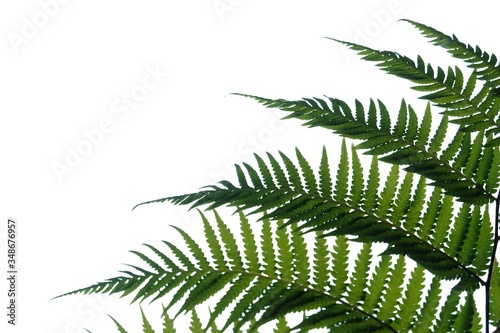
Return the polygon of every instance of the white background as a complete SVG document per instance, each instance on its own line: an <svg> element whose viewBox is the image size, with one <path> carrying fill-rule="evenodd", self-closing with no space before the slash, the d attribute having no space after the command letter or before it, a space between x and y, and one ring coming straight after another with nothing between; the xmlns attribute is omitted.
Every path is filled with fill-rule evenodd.
<svg viewBox="0 0 500 333"><path fill-rule="evenodd" d="M351 102L355 96L365 102L370 98L380 98L394 111L403 96L418 108L424 105L408 88L409 83L386 75L326 37L330 37L362 43L374 48L395 50L413 57L420 52L427 61L439 64L453 63L442 49L434 49L410 26L396 20L407 18L432 26L446 33L454 33L462 40L499 54L497 17L500 6L496 1L411 1L407 0L315 1L202 0L194 1L94 1L94 0L2 1L0 5L0 152L1 156L0 195L0 267L6 272L6 221L9 216L18 220L18 257L19 267L18 327L6 325L7 283L3 277L0 285L1 331L63 333L83 332L82 326L96 333L116 331L107 314L114 316L131 332L141 330L137 305L129 306L130 298L123 299L88 296L72 296L49 301L52 297L116 275L133 256L126 251L142 249L141 243L157 244L164 239L175 242L176 236L168 225L175 224L194 232L200 229L200 220L184 208L165 204L144 206L132 212L130 208L142 201L195 191L200 187L230 177L232 163L252 160L252 152L278 151L291 152L295 145L314 160L325 143L333 160L340 141L326 131L301 128L298 122L278 120L280 115L244 98L228 95L235 92L290 99L327 95ZM144 309L158 329L160 302ZM69 151L78 150L88 153L68 166ZM142 100L127 109L121 98L131 94ZM158 84L148 76L150 71L159 71ZM104 120L108 133L96 134ZM94 144L90 143L84 133L93 133ZM187 332L180 318L179 332ZM145 79L151 91L140 87Z"/></svg>

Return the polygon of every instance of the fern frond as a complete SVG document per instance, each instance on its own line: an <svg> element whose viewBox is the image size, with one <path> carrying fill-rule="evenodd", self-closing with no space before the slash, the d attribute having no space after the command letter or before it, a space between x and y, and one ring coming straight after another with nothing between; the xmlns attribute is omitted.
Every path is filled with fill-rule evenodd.
<svg viewBox="0 0 500 333"><path fill-rule="evenodd" d="M360 303L365 299L368 280L366 277L369 276L369 271L372 258L371 252L372 248L371 244L363 244L362 250L359 252L355 262L355 268L350 279L349 287L349 291L347 298L348 302L352 304L356 304Z"/></svg>
<svg viewBox="0 0 500 333"><path fill-rule="evenodd" d="M471 209L470 205L463 205L459 211L452 229L449 234L449 241L444 250L451 255L458 258L459 261L467 265L473 263L479 269L488 267L488 259L487 255L492 253L492 241L485 241L480 247L486 253L479 253L477 248L479 243L483 242L478 240L482 237L488 239L492 236L490 227L483 225L490 225L489 216L486 212L481 217L481 211L479 207L475 206ZM465 283L457 285L456 288L471 289L477 288L477 285Z"/></svg>
<svg viewBox="0 0 500 333"><path fill-rule="evenodd" d="M212 222L200 212L205 232L205 238L224 239L219 248L210 247L208 239L197 244L201 248L210 248L205 257L209 266L195 258L198 248L187 245L193 241L188 236L180 238L189 249L188 255L181 257L176 254L178 247L166 241L162 242L168 252L147 244L148 253L134 251L149 269L133 266L136 271L126 272L127 276L110 279L102 283L69 293L136 294L134 299L143 300L149 297L168 299L168 304L164 309L165 327L173 327L170 320L167 324L168 310L178 305L177 315L181 312L192 312L191 332L224 332L228 330L240 332L246 327L248 333L259 331L259 327L271 321L278 321L278 332L302 332L317 328L325 328L331 331L354 332L411 332L439 331L439 327L479 327L478 316L474 304L468 304L459 311L472 314L470 321L460 322L451 309L454 304L453 299L441 307L446 296L441 293L439 279L434 278L427 293L423 292L426 279L424 268L418 265L409 272L407 259L403 256L379 256L372 248L372 244L364 244L361 250L356 250L345 236L325 237L320 232L315 235L299 233L295 224L285 225L283 220L273 225L266 219L257 225L260 230L253 232L246 217L241 214L239 230L229 229L216 211ZM194 308L217 295L218 301L206 325L201 325ZM304 314L303 320L293 328L286 327L285 316L298 313ZM241 233L246 241L238 243L234 249L231 240ZM218 328L214 322L224 314L227 319L222 328ZM466 292L454 289L451 294L457 296L457 302ZM242 260L230 260L229 252L239 253ZM223 265L214 258L222 253L226 260ZM349 265L348 259L356 255L357 259L353 265ZM151 326L144 322L146 332L153 332ZM274 266L273 274L268 274L270 266ZM183 260L189 260L191 264L185 265ZM123 281L117 289L117 281ZM163 254L155 257L157 251ZM305 244L313 245L309 249ZM433 320L440 315L440 320ZM250 260L248 256L256 257Z"/></svg>
<svg viewBox="0 0 500 333"><path fill-rule="evenodd" d="M206 238L223 239L220 249L209 245L209 240L205 239L205 246L210 249L206 255L209 266L195 258L196 247L188 246L190 265L179 263L184 260L174 252L177 247L168 242L163 243L168 251L162 251L162 256L154 257L159 248L148 245L149 254L136 251L149 269L136 267L136 272L128 272L126 276L110 279L100 284L78 290L69 294L77 293L136 294L135 299L143 300L147 297L161 295L169 301L164 309L165 327L172 328L167 311L177 304L179 312L192 312L191 332L224 332L232 326L232 331L239 332L245 325L250 325L248 332L254 332L263 325L271 321L278 321L278 331L303 331L314 328L340 329L344 332L397 332L398 308L403 303L419 303L418 296L413 290L421 282L413 282L414 276L410 277L408 286L403 284L406 265L404 257L384 256L380 261L367 243L358 254L357 264L351 267L347 262L347 258L356 254L346 237L330 238L314 236L316 247L306 248L307 238L314 235L295 232L296 225L285 226L283 221L274 226L264 220L256 234L261 235L260 240L269 239L265 234L277 233L277 238L271 241L276 247L261 242L248 229L248 221L242 217L239 230L232 232L216 212L213 221L209 221L201 212ZM194 309L223 290L207 324L202 326ZM293 328L288 328L284 319L290 313L305 313L303 321ZM413 325L426 314L417 311L408 311L406 320ZM231 240L237 233L244 233L246 238L254 238L234 247ZM220 330L215 325L215 320L226 313L227 321ZM243 255L241 260L229 260L229 252L237 252ZM272 265L276 257L276 272L268 276L266 266ZM143 314L144 332L154 332ZM221 255L220 250L227 260L223 266L215 257ZM258 263L250 265L247 255L254 255ZM191 242L191 238L181 237L186 246ZM261 256L248 250L254 246ZM323 255L333 250L333 255ZM382 310L378 304L385 304Z"/></svg>
<svg viewBox="0 0 500 333"><path fill-rule="evenodd" d="M298 284L305 285L309 284L309 278L311 270L309 260L310 256L303 236L302 238L298 232L292 232L291 235L291 241L293 250L293 273L294 279Z"/></svg>
<svg viewBox="0 0 500 333"><path fill-rule="evenodd" d="M167 299L168 303L163 309L163 333L176 331L168 312L178 315L191 313L191 333L219 332L254 333L274 321L274 332L303 332L315 329L326 329L331 332L481 332L482 325L474 293L483 285L486 292L486 331L494 325L500 333L500 269L496 259L499 197L496 193L500 185L500 66L496 56L417 22L406 20L435 44L444 48L454 57L464 61L473 73L465 73L458 67L434 67L419 56L414 60L395 52L375 50L361 45L332 39L346 46L387 73L410 81L428 104L421 116L403 99L394 119L381 101L370 100L367 106L355 99L352 107L342 100L328 97L291 101L238 94L288 113L283 119L294 118L303 121L305 126L326 128L343 137L360 141L357 147L373 157L365 173L354 145L349 155L345 139L340 147L336 172L332 172L325 147L317 170L296 147L294 159L281 152L265 158L255 154L256 163L235 164L237 180L234 184L225 180L194 193L169 197L142 203L169 202L213 209L213 220L200 213L205 239L200 243L179 227L172 227L180 236L181 248L165 240L162 248L144 243L145 251L130 251L142 264L127 266L120 276L61 295L100 293L132 297L131 303ZM234 207L240 219L239 230L230 229L215 209L222 206ZM206 324L200 320L195 308L218 297ZM431 104L443 109L439 126L434 130ZM143 333L155 333L141 307ZM289 327L286 318L293 314L303 318L295 327ZM260 216L259 231L251 226L248 217L253 214ZM486 203L497 203L493 227ZM392 164L391 168L381 172L379 162ZM119 333L128 333L112 316ZM374 243L384 243L385 248L375 247Z"/></svg>
<svg viewBox="0 0 500 333"><path fill-rule="evenodd" d="M356 148L366 150L366 154L379 155L381 161L398 165L407 165L406 170L423 176L433 181L433 185L444 189L447 194L457 197L460 201L481 204L489 203L495 200L500 176L498 166L493 164L499 157L498 148L483 147L490 138L486 138L480 133L475 135L475 147L469 146L467 140L471 139L471 134L458 131L448 147L441 147L448 131L448 117L444 117L434 133L429 136L432 121L429 104L419 125L414 109L403 100L397 118L396 124L391 129L391 119L384 104L378 100L377 106L370 100L370 109L377 109L382 116L380 125L370 123L365 120L364 109L359 101L355 103L359 118L353 118L351 109L347 103L334 98L321 99L317 98L294 101L274 100L249 95L237 94L257 101L267 107L277 108L288 113L283 119L294 118L304 121L304 126L325 128L344 137L363 141Z"/></svg>
<svg viewBox="0 0 500 333"><path fill-rule="evenodd" d="M401 20L407 22L419 30L422 35L430 39L432 44L445 48L452 56L465 62L469 68L472 68L476 73L478 79L486 81L491 88L495 89L500 88L500 69L497 57L493 53L491 55L484 51L483 52L479 46L473 46L462 42L454 35L450 36L445 34L438 30L420 23L406 19Z"/></svg>
<svg viewBox="0 0 500 333"><path fill-rule="evenodd" d="M329 274L331 271L331 254L328 248L327 239L323 237L321 237L321 233L318 233L318 237L315 238L314 248L315 248L313 261L312 266L312 279L314 283L314 287L318 290L325 290L329 284L330 280ZM346 272L346 266L341 272ZM340 282L339 285L343 285Z"/></svg>
<svg viewBox="0 0 500 333"><path fill-rule="evenodd" d="M468 79L464 88L464 77L459 67L444 69L438 67L434 69L430 64L426 64L419 55L416 62L407 57L391 51L379 51L358 44L332 39L357 52L364 60L376 62L378 67L388 73L408 80L415 84L412 88L418 91L423 91L427 94L420 97L426 99L438 106L447 109L442 113L454 118L452 121L458 124L467 125L462 127L462 131L473 131L486 130L490 133L500 133L500 123L497 118L500 111L500 102L492 88L485 85L476 95L472 96L475 85L476 76L474 72ZM488 145L497 145L497 141L489 140Z"/></svg>
<svg viewBox="0 0 500 333"><path fill-rule="evenodd" d="M257 253L257 247L254 234L251 228L248 219L240 211L239 216L240 220L241 236L243 244L244 250L244 256L245 264L249 269L254 271L259 269L259 262L258 258L255 254ZM270 272L270 269L266 269L266 271ZM240 266L244 265L240 262ZM263 235L262 239L266 238ZM270 235L266 235L267 238Z"/></svg>
<svg viewBox="0 0 500 333"><path fill-rule="evenodd" d="M287 229L283 228L279 228L276 232L277 254L278 271L280 272L279 277L283 280L291 280L293 272L293 254L291 250L290 234ZM280 223L283 227L282 220L277 223Z"/></svg>
<svg viewBox="0 0 500 333"><path fill-rule="evenodd" d="M378 307L382 302L383 297L383 293L387 287L389 281L391 264L391 256L383 256L375 269L375 270L369 281L369 287L368 285L366 296L363 303L363 309L368 312L379 311Z"/></svg>
<svg viewBox="0 0 500 333"><path fill-rule="evenodd" d="M405 177L402 183L398 176L397 169L393 168L386 181L386 193L379 195L380 179L377 160L373 159L367 180L359 179L361 192L356 193L356 198L351 199L349 194L343 188L339 197L335 192L329 197L323 196L320 190L310 188L314 175L309 165L304 163L303 156L298 154L298 160L302 159L298 166L286 155L280 153L284 167L275 158L268 158L273 170L274 177L285 177L282 186L267 188L262 181L254 183L249 175L241 174L243 184L235 185L227 183L214 186L198 193L172 197L166 199L176 204L209 205L209 209L228 204L237 206L240 211L253 209L251 213L266 212L265 217L274 220L285 219L287 225L297 223L300 230L307 231L323 231L325 236L352 235L359 242L382 242L388 244L385 254L402 254L408 256L433 273L444 279L460 279L469 281L468 285L485 284L481 277L484 272L484 265L477 267L472 244L477 244L479 239L474 238L463 247L469 226L468 221L457 217L454 225L459 230L448 239L445 232L452 220L453 208L450 200L437 189L431 202L426 202L426 187L424 181L419 181L414 197L410 199L408 193L401 187L411 183L410 176ZM278 246L282 249L278 263L292 267L293 259L287 250L290 241L278 235ZM345 169L349 165L346 149L341 148L341 175L345 175ZM408 203L402 207L393 194L399 190ZM436 216L440 217L439 233L432 234L433 220ZM480 240L491 244L491 235L485 233ZM423 226L419 226L420 216L427 206ZM357 178L361 177L358 170L349 170L349 174ZM321 179L339 179L339 174ZM323 185L315 181L318 189ZM464 204L466 210L469 204ZM322 160L328 159L323 155Z"/></svg>

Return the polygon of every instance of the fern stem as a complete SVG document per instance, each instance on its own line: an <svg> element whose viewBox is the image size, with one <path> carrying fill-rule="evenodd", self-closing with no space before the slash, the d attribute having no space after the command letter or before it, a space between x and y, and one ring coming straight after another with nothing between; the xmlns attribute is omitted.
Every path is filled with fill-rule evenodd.
<svg viewBox="0 0 500 333"><path fill-rule="evenodd" d="M500 191L499 191L495 204L494 240L491 257L488 273L487 279L485 285L485 303L486 333L489 333L490 301L490 291L492 278L495 264L496 254L498 246L499 238L499 229L500 199Z"/></svg>

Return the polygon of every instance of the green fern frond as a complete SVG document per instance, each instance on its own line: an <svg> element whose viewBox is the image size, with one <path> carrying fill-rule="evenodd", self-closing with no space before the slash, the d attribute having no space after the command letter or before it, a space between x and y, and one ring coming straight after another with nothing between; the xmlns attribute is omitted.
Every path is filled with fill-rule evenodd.
<svg viewBox="0 0 500 333"><path fill-rule="evenodd" d="M466 81L459 67L452 68L448 67L447 71L439 67L435 70L430 64L426 64L419 55L416 62L405 56L389 51L379 51L357 44L331 39L345 45L356 52L365 60L376 62L378 67L390 74L409 80L417 85L411 87L415 90L426 92L421 98L426 99L445 109L444 114L454 118L452 122L463 125L462 130L469 131L488 130L488 133L500 133L500 125L497 118L500 109L500 101L491 87L485 86L472 96L475 86L476 76L474 72ZM490 140L487 145L497 145L496 141Z"/></svg>
<svg viewBox="0 0 500 333"><path fill-rule="evenodd" d="M340 329L346 332L398 332L398 307L402 304L418 304L420 295L415 293L415 286L421 284L420 277L414 283L415 273L410 277L409 284L405 285L403 276L407 266L404 257L383 256L381 261L368 243L358 254L357 265L350 266L346 259L354 253L346 237L331 238L315 237L317 246L306 248L307 238L314 235L295 232L296 225L284 226L283 221L273 227L265 220L261 223L260 240L266 239L264 228L272 228L268 234L276 233L278 238L270 240L277 245L270 248L261 242L248 228L248 221L243 217L238 231L231 231L216 212L212 222L201 214L205 229L205 246L210 249L206 255L209 267L195 258L196 247L190 247L188 259L191 263L187 266L179 262L187 259L179 257L172 249L178 249L168 242L164 242L168 251L162 251L162 255L154 257L159 248L148 245L148 254L135 251L149 268L136 267L137 272L128 272L127 276L110 279L100 284L81 289L71 293L137 294L134 299L144 300L148 296L168 296L168 304L164 309L165 327L173 328L167 310L178 304L177 315L181 312L192 312L191 332L206 332L210 329L216 332L224 332L232 326L233 331L238 332L246 325L250 325L248 332L254 332L263 325L272 321L278 321L278 332L303 331L314 328ZM206 326L201 324L194 310L196 306L204 303L218 292L224 290ZM292 328L288 328L284 318L289 314L306 313L302 322ZM408 325L414 325L427 314L417 311L406 311ZM247 238L254 238L234 247L231 240L237 233L245 233ZM226 324L220 329L216 328L214 320L228 313ZM216 239L227 238L221 242L220 248L209 245L209 238ZM142 312L144 332L154 331ZM276 272L268 276L266 267L275 263ZM227 253L238 252L242 260L232 260ZM250 266L248 255L257 258L257 264ZM188 238L181 237L186 246L192 241ZM221 251L224 258L224 264L214 257L221 256ZM332 255L323 256L331 250L335 250ZM248 251L255 246L257 251L252 253ZM327 273L318 274L320 269L325 269ZM380 303L385 304L384 309L379 308ZM117 289L117 281L122 283Z"/></svg>
<svg viewBox="0 0 500 333"><path fill-rule="evenodd" d="M419 125L414 109L403 101L399 111L396 123L391 130L391 120L383 103L378 101L378 112L383 116L379 125L365 122L364 107L356 100L357 119L353 118L351 110L347 103L334 98L320 99L305 99L297 101L274 100L248 95L237 94L257 101L267 107L277 108L290 113L283 119L294 118L304 121L304 126L326 128L344 137L363 141L356 148L366 150L365 154L380 155L380 161L400 165L408 165L404 170L421 175L433 181L433 185L443 188L447 194L457 197L460 201L483 204L495 201L499 175L498 165L493 164L499 157L498 148L483 147L488 140L480 133L475 135L475 146L469 146L470 135L459 131L447 147L442 147L448 128L448 118L444 117L429 141L428 137L431 130L431 114L429 104ZM376 109L375 103L370 100L370 109Z"/></svg>
<svg viewBox="0 0 500 333"><path fill-rule="evenodd" d="M176 333L176 330L174 326L174 320L170 318L166 312L164 310L162 314L163 320L163 333ZM192 311L192 314L197 313L194 311Z"/></svg>
<svg viewBox="0 0 500 333"><path fill-rule="evenodd" d="M464 61L467 65L475 71L478 79L486 81L491 88L495 89L500 88L500 69L498 60L496 56L483 51L477 46L472 46L469 44L465 44L458 39L455 35L450 36L445 34L438 30L420 23L406 19L401 20L409 23L419 30L422 35L430 39L432 44L445 48L453 57Z"/></svg>
<svg viewBox="0 0 500 333"><path fill-rule="evenodd" d="M336 196L336 191L329 197L323 196L318 189L326 186L315 180L316 188L310 188L315 176L309 165L304 163L304 157L298 152L298 166L286 155L280 153L284 167L274 158L269 158L275 177L285 177L282 186L274 186L267 188L262 181L253 182L251 177L241 173L240 178L243 183L237 186L227 182L197 193L171 197L165 199L177 204L191 204L195 207L208 204L210 209L228 204L237 206L240 211L253 209L253 213L267 211L265 218L276 220L285 219L287 225L297 223L299 228L304 231L323 231L325 236L352 235L357 241L368 242L382 242L389 245L386 254L403 254L411 258L433 273L445 279L461 278L469 286L483 284L484 262L477 268L472 244L477 244L480 239L473 238L463 246L469 226L467 220L457 217L454 228L464 228L464 232L459 231L450 238L446 238L446 229L451 225L453 209L451 200L436 190L432 201L426 203L425 182L419 181L414 198L408 198L407 190L401 187L412 183L408 175L401 181L398 176L397 169L393 168L385 183L386 193L379 195L380 179L377 161L374 158L366 181L359 179L361 192L354 194L363 198L350 198L350 193L345 194L345 188L340 196ZM289 242L278 237L278 244L282 249L280 263L292 267L292 259L286 250L289 246ZM345 146L341 151L340 175L345 176L345 169L349 164ZM434 227L432 218L440 216L440 232L433 234L429 231ZM393 194L399 192L406 197L407 204L403 208ZM486 244L491 244L491 234L484 233L481 239ZM326 152L323 152L321 172L325 173ZM421 215L427 205L427 211L424 215L423 226L418 225ZM339 179L339 173L330 177L323 177L319 179ZM354 176L354 170L348 170ZM357 170L357 179L361 170ZM466 210L469 204L464 204Z"/></svg>
<svg viewBox="0 0 500 333"><path fill-rule="evenodd" d="M291 240L293 251L293 273L294 280L298 283L304 285L308 285L309 281L311 269L309 259L310 257L305 240L298 232L293 232L295 233L291 233Z"/></svg>

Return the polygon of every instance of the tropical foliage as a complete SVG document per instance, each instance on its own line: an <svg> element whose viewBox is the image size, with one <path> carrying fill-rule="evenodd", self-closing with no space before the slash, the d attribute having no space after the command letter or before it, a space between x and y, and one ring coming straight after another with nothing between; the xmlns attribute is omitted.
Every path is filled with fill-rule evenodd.
<svg viewBox="0 0 500 333"><path fill-rule="evenodd" d="M498 233L500 165L500 68L496 56L422 24L406 20L433 43L464 62L468 69L432 67L419 56L416 61L395 52L375 50L361 45L337 40L389 74L411 81L413 87L428 104L424 110L416 110L403 98L399 110L390 111L381 100L347 102L333 97L309 98L293 101L245 95L269 108L277 108L286 113L285 119L298 119L307 127L321 127L345 138L340 149L324 148L317 167L297 149L294 157L281 153L255 157L255 163L236 165L237 183L225 180L194 193L167 197L142 203L167 202L199 208L204 229L205 245L180 228L174 227L182 240L182 248L166 240L161 247L149 245L142 251L131 251L145 263L144 268L134 265L120 276L65 294L92 293L134 295L133 302L167 300L163 318L175 309L176 315L191 312L196 319L196 308L212 299L218 299L205 326L193 318L193 332L255 332L266 323L277 322L276 332L304 332L320 329L335 332L488 332L493 327L500 329L500 268L495 258L499 237ZM216 210L224 206L234 207L240 224L225 222ZM363 163L358 150L372 156L370 165ZM391 165L387 173L380 170L383 162ZM248 219L254 216L261 222L251 223ZM346 139L353 140L354 146L348 147ZM291 318L298 321L292 325L285 320ZM213 211L213 218L207 217L206 211ZM340 156L332 164L332 156Z"/></svg>

